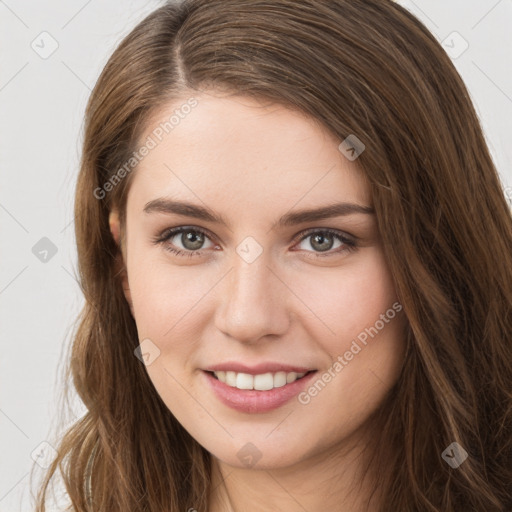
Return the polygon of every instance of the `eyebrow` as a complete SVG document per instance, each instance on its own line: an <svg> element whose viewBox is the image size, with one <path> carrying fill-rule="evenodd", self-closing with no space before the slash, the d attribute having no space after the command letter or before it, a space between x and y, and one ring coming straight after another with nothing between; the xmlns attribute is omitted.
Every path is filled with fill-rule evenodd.
<svg viewBox="0 0 512 512"><path fill-rule="evenodd" d="M375 211L372 207L353 203L342 202L324 206L319 208L298 210L284 214L271 228L292 226L298 224L326 219L339 216L345 216L353 214L359 214L374 215ZM222 216L217 214L209 208L190 203L162 198L158 198L147 203L143 210L146 214L155 213L176 214L191 217L205 221L222 225L228 228L228 224Z"/></svg>

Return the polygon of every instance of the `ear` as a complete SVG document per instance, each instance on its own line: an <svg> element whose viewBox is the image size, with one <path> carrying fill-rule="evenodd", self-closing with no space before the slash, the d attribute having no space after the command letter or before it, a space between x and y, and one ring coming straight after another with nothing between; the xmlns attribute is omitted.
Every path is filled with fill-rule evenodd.
<svg viewBox="0 0 512 512"><path fill-rule="evenodd" d="M119 215L118 211L114 209L110 212L109 217L109 224L110 230L117 245L120 246L120 226Z"/></svg>
<svg viewBox="0 0 512 512"><path fill-rule="evenodd" d="M126 267L124 260L123 249L121 242L120 229L120 223L118 210L113 209L109 215L109 225L111 233L119 249L118 253L116 256L116 275L120 275L124 294L130 308L132 316L134 316L133 305Z"/></svg>

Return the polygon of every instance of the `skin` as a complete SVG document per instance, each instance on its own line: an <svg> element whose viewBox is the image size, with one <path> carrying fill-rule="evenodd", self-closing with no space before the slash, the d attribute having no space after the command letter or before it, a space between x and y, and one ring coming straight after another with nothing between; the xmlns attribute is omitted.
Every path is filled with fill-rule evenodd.
<svg viewBox="0 0 512 512"><path fill-rule="evenodd" d="M341 141L316 122L291 109L241 96L225 96L212 91L194 95L199 104L138 164L127 198L126 237L122 237L122 252L126 268L125 293L135 319L140 341L149 338L161 352L146 369L159 395L185 429L212 454L213 481L210 511L363 511L374 484L361 478L361 451L372 432L370 418L398 378L404 354L404 312L398 314L306 405L294 399L272 412L256 414L238 412L221 403L206 384L202 368L228 360L254 364L271 361L300 365L325 373L363 330L372 325L398 300L379 237L375 215L357 213L275 229L270 228L285 213L344 201L372 207L368 184L360 170L337 150ZM143 213L146 203L163 196L209 207L225 219L229 226L170 213ZM193 248L180 234L161 244L151 242L166 229L181 226L204 229L212 235L205 237L200 254L188 257L171 254L166 246L192 252ZM358 238L356 250L350 252L334 237L326 258L312 236L300 235L311 228L319 230L329 228ZM254 238L264 251L250 264L235 249L248 235ZM171 102L152 116L141 141L186 100ZM262 455L255 465L248 468L236 454L250 441ZM118 212L110 213L110 226L115 239L121 244ZM368 510L378 510L377 493Z"/></svg>

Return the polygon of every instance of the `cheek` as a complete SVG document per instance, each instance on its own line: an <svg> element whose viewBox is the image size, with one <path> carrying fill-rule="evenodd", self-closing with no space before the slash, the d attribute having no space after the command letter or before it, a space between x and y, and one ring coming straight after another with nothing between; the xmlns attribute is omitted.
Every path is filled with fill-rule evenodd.
<svg viewBox="0 0 512 512"><path fill-rule="evenodd" d="M137 325L151 330L159 338L171 333L169 331L179 329L181 323L188 323L190 315L197 316L201 306L200 302L207 294L212 285L208 276L190 273L186 273L164 266L160 269L154 268L144 272L140 272L137 278L130 279L130 286Z"/></svg>
<svg viewBox="0 0 512 512"><path fill-rule="evenodd" d="M313 339L324 340L330 353L337 354L345 350L350 341L376 322L397 300L392 278L381 251L377 248L366 248L364 253L340 271L330 270L322 274L315 273L313 278L297 278L294 290L308 307L303 307L305 314L303 318L312 317L308 324L313 334ZM309 307L311 312L307 313Z"/></svg>
<svg viewBox="0 0 512 512"><path fill-rule="evenodd" d="M214 275L204 266L179 266L172 264L169 256L162 250L133 243L128 249L128 259L127 263L128 279L135 317L140 337L154 337L158 339L167 339L171 333L180 329L183 321L190 321L190 316L196 314L195 305L206 295L213 284Z"/></svg>
<svg viewBox="0 0 512 512"><path fill-rule="evenodd" d="M364 256L345 272L337 274L332 273L324 279L315 279L315 286L300 291L312 306L318 318L313 318L308 322L310 337L330 356L331 365L320 372L319 379L324 374L331 392L322 394L316 402L330 408L329 401L335 396L348 407L344 410L358 411L365 407L372 409L396 380L403 360L404 338L404 316L397 298L391 275L381 250L368 248ZM323 387L319 385L312 392L311 399Z"/></svg>

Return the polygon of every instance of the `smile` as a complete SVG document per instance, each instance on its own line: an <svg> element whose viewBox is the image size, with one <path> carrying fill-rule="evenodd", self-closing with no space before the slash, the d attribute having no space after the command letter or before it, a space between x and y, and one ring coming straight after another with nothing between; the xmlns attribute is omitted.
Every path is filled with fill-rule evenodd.
<svg viewBox="0 0 512 512"><path fill-rule="evenodd" d="M219 401L230 408L243 413L255 414L269 412L282 406L303 391L311 381L317 371L315 370L304 373L278 371L274 373L252 374L230 371L202 371L206 384Z"/></svg>

